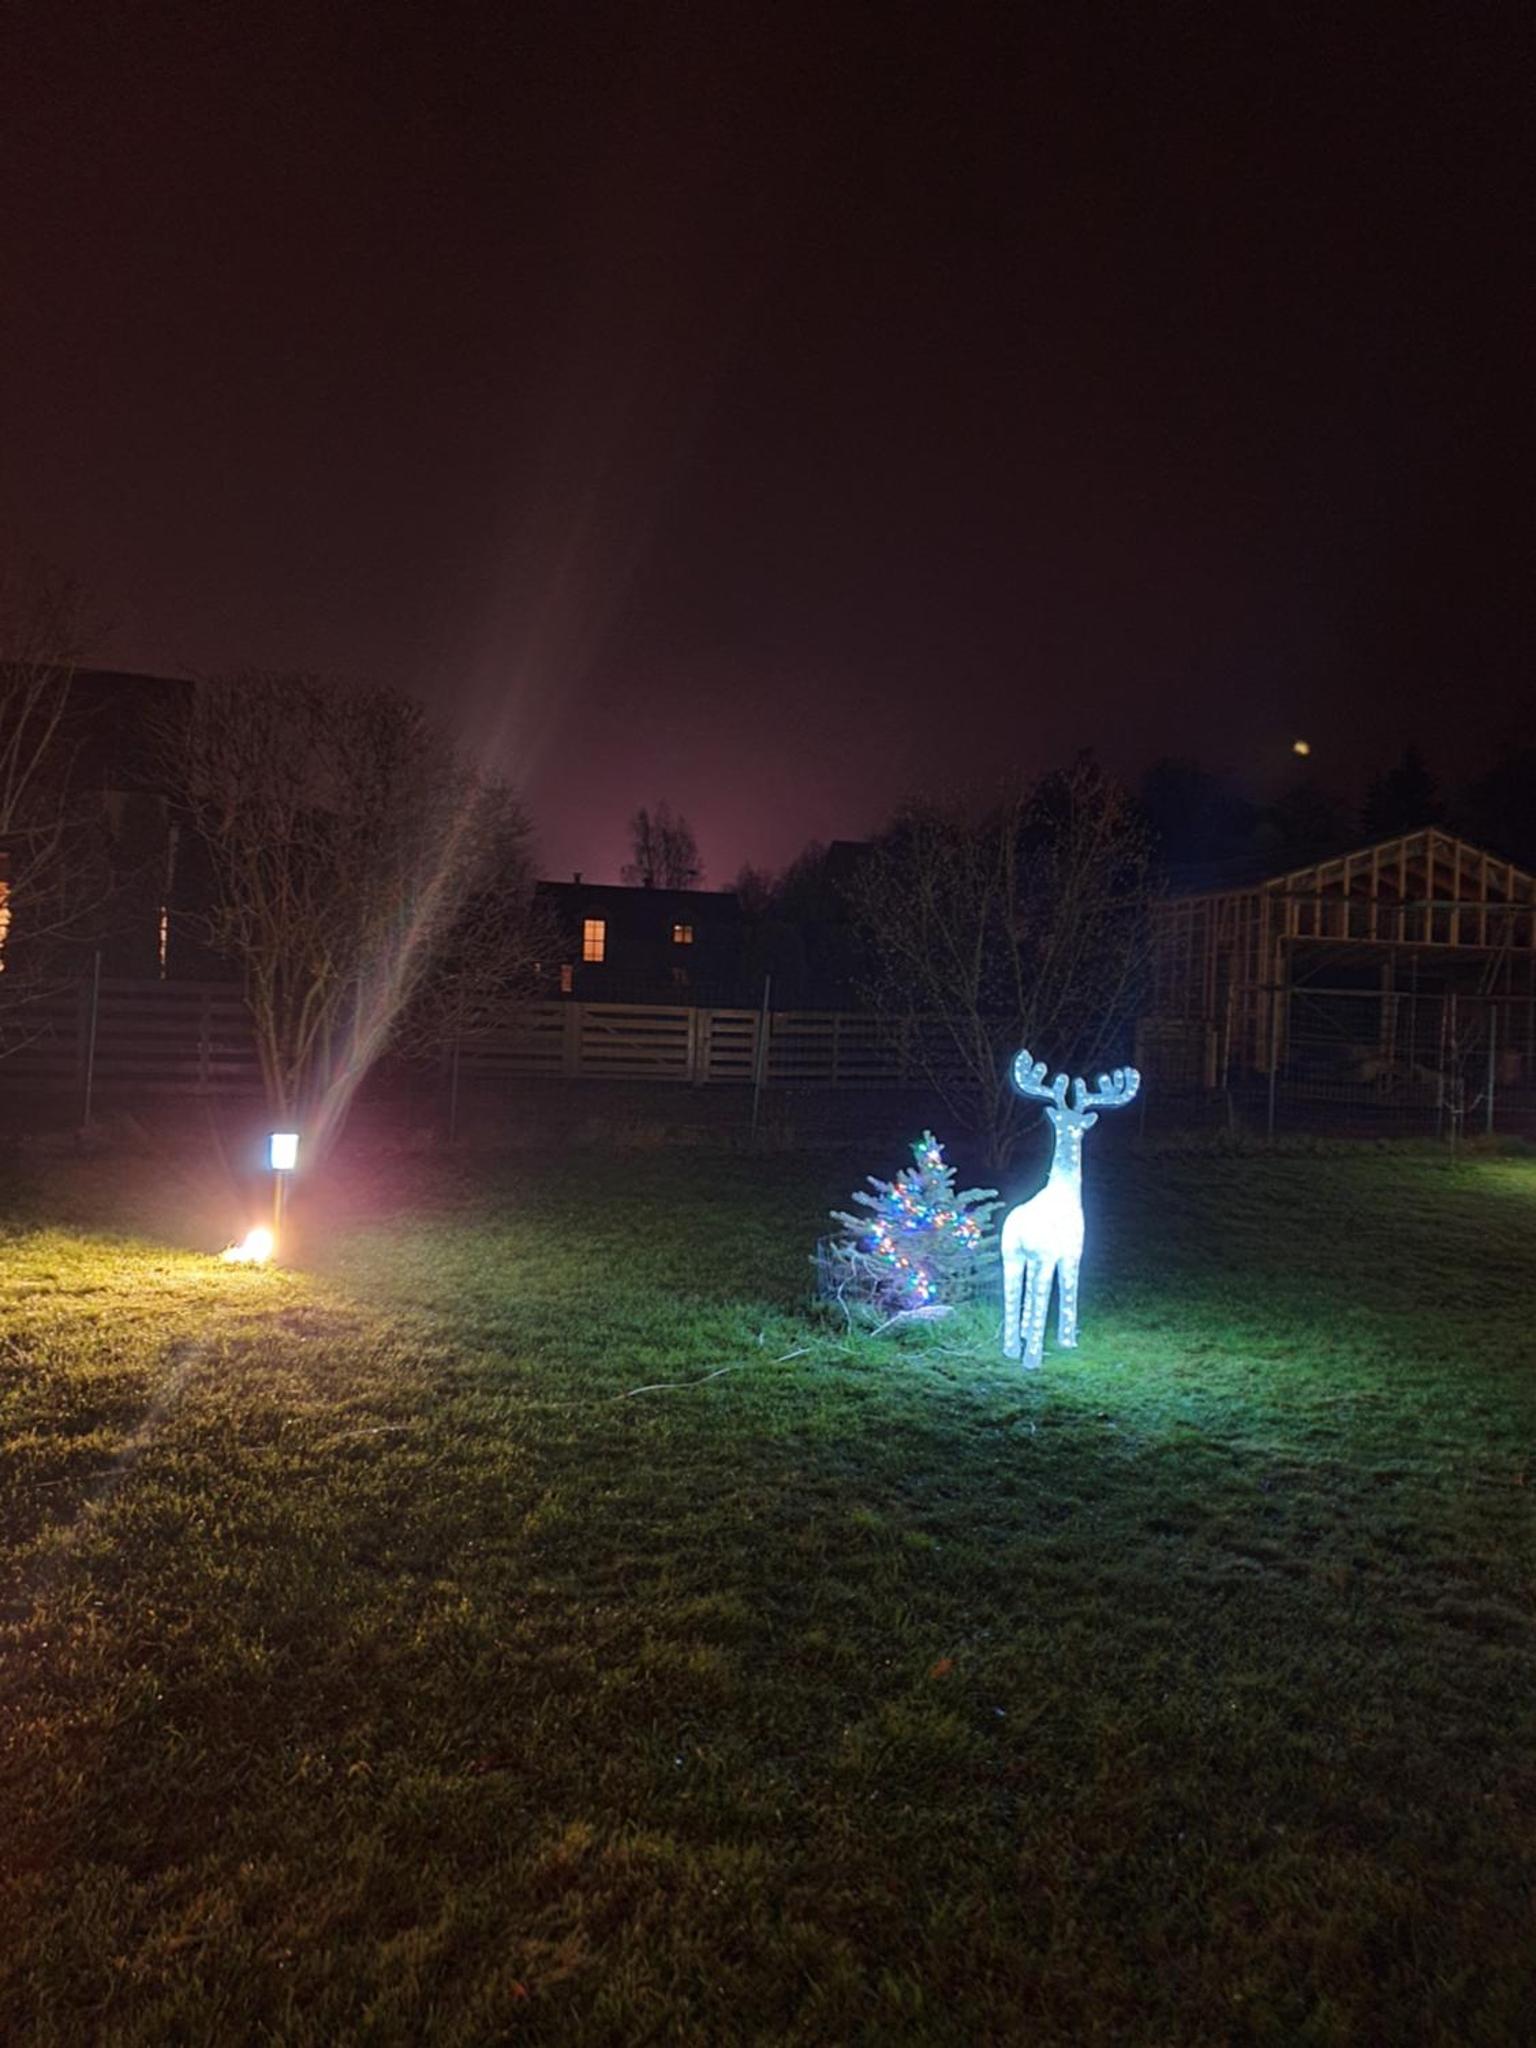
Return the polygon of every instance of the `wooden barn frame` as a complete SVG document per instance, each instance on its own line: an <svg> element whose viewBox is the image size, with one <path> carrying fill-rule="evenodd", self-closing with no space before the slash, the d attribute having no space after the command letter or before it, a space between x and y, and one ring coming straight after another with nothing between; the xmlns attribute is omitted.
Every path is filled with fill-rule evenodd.
<svg viewBox="0 0 1536 2048"><path fill-rule="evenodd" d="M1476 1005L1507 1080L1536 1080L1536 876L1438 829L1425 829L1243 887L1166 898L1154 910L1152 997L1140 1036L1142 1066L1166 1087L1210 1090L1285 1067L1290 1053L1296 995L1352 999L1358 1039L1369 1035L1382 1073L1398 1058L1399 1019L1425 1003Z"/></svg>

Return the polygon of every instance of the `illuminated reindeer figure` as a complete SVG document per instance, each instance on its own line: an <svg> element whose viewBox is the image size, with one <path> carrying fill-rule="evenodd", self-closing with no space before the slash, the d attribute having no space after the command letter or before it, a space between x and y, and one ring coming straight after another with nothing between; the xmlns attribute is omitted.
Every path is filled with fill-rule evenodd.
<svg viewBox="0 0 1536 2048"><path fill-rule="evenodd" d="M1082 1077L1073 1081L1070 1105L1065 1073L1045 1084L1046 1065L1022 1049L1013 1063L1011 1079L1019 1094L1048 1103L1045 1113L1056 1135L1048 1182L1034 1197L1009 1211L1000 1234L1004 1274L1004 1352L1010 1358L1023 1357L1027 1368L1041 1365L1045 1325L1053 1278L1059 1274L1058 1336L1062 1348L1073 1348L1077 1342L1077 1287L1084 1232L1081 1186L1083 1134L1097 1121L1096 1109L1126 1106L1138 1092L1140 1076L1133 1066L1099 1077L1097 1090L1090 1093Z"/></svg>

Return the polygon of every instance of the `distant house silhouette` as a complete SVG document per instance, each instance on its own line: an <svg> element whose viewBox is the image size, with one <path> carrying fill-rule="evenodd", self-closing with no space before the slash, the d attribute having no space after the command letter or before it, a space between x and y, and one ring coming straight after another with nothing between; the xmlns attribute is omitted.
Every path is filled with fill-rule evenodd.
<svg viewBox="0 0 1536 2048"><path fill-rule="evenodd" d="M591 1002L637 1002L729 1006L741 1000L742 922L739 902L734 891L674 890L585 883L579 876L569 882L542 881L537 886L537 900L549 914L560 938L559 957L544 968L545 991Z"/></svg>
<svg viewBox="0 0 1536 2048"><path fill-rule="evenodd" d="M87 906L52 950L54 967L84 971L99 953L104 974L145 979L228 978L231 970L207 949L200 918L210 901L211 882L201 850L185 830L161 760L160 729L192 682L121 670L81 669L58 674L65 705L55 737L55 773L69 805L75 838L91 874L80 886ZM19 899L7 906L11 916L6 949L23 962L29 939L28 904Z"/></svg>

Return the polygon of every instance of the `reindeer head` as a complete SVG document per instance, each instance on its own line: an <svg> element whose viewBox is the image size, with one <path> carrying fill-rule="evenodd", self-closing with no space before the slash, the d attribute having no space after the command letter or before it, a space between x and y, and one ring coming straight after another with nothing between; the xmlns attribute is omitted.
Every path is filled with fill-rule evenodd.
<svg viewBox="0 0 1536 2048"><path fill-rule="evenodd" d="M1060 1073L1047 1085L1045 1061L1034 1061L1026 1048L1017 1055L1011 1070L1012 1085L1021 1095L1047 1103L1045 1114L1057 1134L1058 1147L1066 1151L1069 1165L1079 1159L1082 1135L1097 1122L1097 1109L1125 1106L1135 1097L1140 1085L1140 1074L1134 1067L1116 1068L1112 1074L1101 1074L1093 1092L1081 1076L1070 1083L1072 1100L1068 1100L1069 1081L1066 1073Z"/></svg>

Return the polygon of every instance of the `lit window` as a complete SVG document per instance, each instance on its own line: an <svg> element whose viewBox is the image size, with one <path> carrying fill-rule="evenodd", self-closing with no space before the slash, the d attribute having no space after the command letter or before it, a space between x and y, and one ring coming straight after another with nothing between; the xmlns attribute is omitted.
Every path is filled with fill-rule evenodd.
<svg viewBox="0 0 1536 2048"><path fill-rule="evenodd" d="M573 992L574 980L574 966L568 963L561 965L559 972L559 985L561 994L568 995Z"/></svg>
<svg viewBox="0 0 1536 2048"><path fill-rule="evenodd" d="M583 923L583 961L587 963L602 963L605 957L606 923L603 919L588 918Z"/></svg>
<svg viewBox="0 0 1536 2048"><path fill-rule="evenodd" d="M694 930L691 924L675 923L672 929L672 940L675 945L691 945L694 941Z"/></svg>

